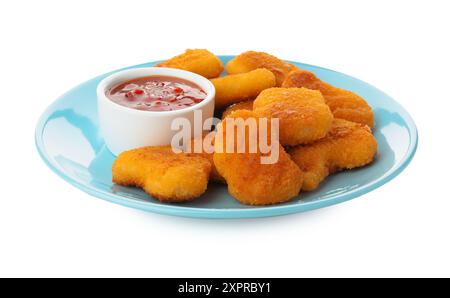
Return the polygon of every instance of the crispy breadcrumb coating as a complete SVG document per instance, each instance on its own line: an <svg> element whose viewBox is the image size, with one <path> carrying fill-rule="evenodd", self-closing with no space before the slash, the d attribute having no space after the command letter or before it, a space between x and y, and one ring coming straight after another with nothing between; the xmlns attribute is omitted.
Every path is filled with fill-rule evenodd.
<svg viewBox="0 0 450 298"><path fill-rule="evenodd" d="M215 99L215 107L219 109L226 107L232 104L248 100L256 97L262 90L275 86L276 82L274 74L270 71L261 67L260 69L256 69L246 73L225 76L213 79L211 81L215 87L216 92Z"/></svg>
<svg viewBox="0 0 450 298"><path fill-rule="evenodd" d="M253 110L253 104L254 100L248 100L250 101L246 101L234 104L228 107L222 114L222 119L226 117L232 113L233 112L239 110Z"/></svg>
<svg viewBox="0 0 450 298"><path fill-rule="evenodd" d="M275 163L269 164L261 164L261 158L264 154L258 149L256 153L250 153L248 144L249 134L249 130L246 131L246 149L244 153L226 153L226 146L228 141L226 137L226 131L233 128L228 127L224 119L219 127L218 134L223 134L223 139L216 138L215 145L214 162L218 171L228 184L228 192L235 198L242 203L252 205L265 205L279 203L287 201L297 196L300 191L303 179L303 174L282 147L277 143L273 144L279 149L279 158ZM259 119L253 111L239 110L230 114L229 118L251 119ZM235 134L234 142L236 147L237 138Z"/></svg>
<svg viewBox="0 0 450 298"><path fill-rule="evenodd" d="M123 152L117 158L114 163L112 168L113 182L121 185L141 187L146 192L153 197L165 202L175 202L188 201L198 197L206 191L211 168L210 162L206 159L200 156L193 156L183 153L173 153L171 146L157 146L153 147L143 147Z"/></svg>
<svg viewBox="0 0 450 298"><path fill-rule="evenodd" d="M276 86L280 86L288 73L297 68L297 67L265 52L247 51L237 56L231 60L227 63L226 68L227 73L232 74L245 73L253 70L259 68L265 68L271 71L275 75L277 84Z"/></svg>
<svg viewBox="0 0 450 298"><path fill-rule="evenodd" d="M323 180L330 174L340 170L357 168L368 164L372 162L377 152L377 142L368 126L341 119L335 119L331 129L326 137L312 144L295 147L288 151L293 160L300 168L304 173L304 181L302 189L308 191L316 189Z"/></svg>
<svg viewBox="0 0 450 298"><path fill-rule="evenodd" d="M215 78L220 75L224 68L222 63L219 58L207 50L205 49L187 49L185 53L181 54L161 63L157 64L158 67L164 67L180 69L190 71L198 74L207 78Z"/></svg>
<svg viewBox="0 0 450 298"><path fill-rule="evenodd" d="M199 156L204 158L209 161L211 165L210 180L215 182L226 183L224 179L218 172L216 168L213 160L214 150L214 137L209 138L209 137L202 138L192 139L188 145L189 151L188 156ZM212 152L209 152L207 146L212 146ZM199 142L198 144L195 142Z"/></svg>
<svg viewBox="0 0 450 298"><path fill-rule="evenodd" d="M265 117L278 118L280 125L280 144L287 145L293 146L312 142L325 136L332 125L333 116L329 108L325 103L324 99L320 92L304 88L271 88L263 91L255 100L253 104L253 111L261 117Z"/></svg>
<svg viewBox="0 0 450 298"><path fill-rule="evenodd" d="M288 74L282 85L284 87L304 87L306 88L320 91L324 97L327 104L330 108L335 118L339 118L367 125L370 127L374 127L374 115L371 108L364 99L355 93L347 90L335 87L327 83L322 81L311 72L304 70L295 70Z"/></svg>

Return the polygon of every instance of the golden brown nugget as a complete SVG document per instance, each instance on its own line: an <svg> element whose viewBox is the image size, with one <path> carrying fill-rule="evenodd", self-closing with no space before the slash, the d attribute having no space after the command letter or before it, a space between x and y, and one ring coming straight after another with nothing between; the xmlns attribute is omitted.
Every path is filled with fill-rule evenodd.
<svg viewBox="0 0 450 298"><path fill-rule="evenodd" d="M335 119L331 129L326 138L320 140L312 144L300 146L291 149L289 153L294 161L304 173L304 180L302 189L308 191L316 189L323 180L330 174L340 170L357 168L368 164L372 162L377 152L377 142L370 129L367 125L356 123L341 119Z"/></svg>
<svg viewBox="0 0 450 298"><path fill-rule="evenodd" d="M276 86L280 86L288 73L297 68L297 67L265 52L247 51L237 56L228 62L226 66L227 73L232 74L245 73L253 70L259 68L265 68L271 71L275 75L277 84Z"/></svg>
<svg viewBox="0 0 450 298"><path fill-rule="evenodd" d="M214 78L220 75L224 68L222 63L219 58L207 50L205 49L188 49L184 53L174 57L166 61L160 63L156 66L163 67L175 68L190 71L198 74L207 78Z"/></svg>
<svg viewBox="0 0 450 298"><path fill-rule="evenodd" d="M228 107L222 114L222 120L233 112L239 110L253 110L253 104L254 100L249 100L251 101L246 101L234 104Z"/></svg>
<svg viewBox="0 0 450 298"><path fill-rule="evenodd" d="M188 145L190 151L186 153L190 156L199 156L204 158L209 161L211 165L210 180L215 182L226 183L223 177L219 173L216 168L213 160L214 150L214 136L209 139L209 143L206 143L205 139L192 139ZM207 146L212 148L212 152L209 152ZM198 142L199 146L195 143Z"/></svg>
<svg viewBox="0 0 450 298"><path fill-rule="evenodd" d="M252 205L265 205L278 203L287 201L298 195L300 191L303 179L303 174L282 147L277 143L273 143L279 151L279 156L277 162L270 164L265 164L261 163L261 157L269 155L261 153L259 149L254 153L250 153L248 144L249 140L249 128L246 132L246 149L244 153L237 153L236 151L229 153L226 150L227 139L226 138L226 131L236 127L227 127L227 123L224 119L219 126L218 133L223 135L222 139L216 138L215 145L214 162L218 171L228 184L228 192L235 198L242 203ZM239 110L232 113L229 118L253 119L258 120L257 116L253 111ZM236 150L237 137L235 133L234 139L235 149Z"/></svg>
<svg viewBox="0 0 450 298"><path fill-rule="evenodd" d="M333 116L322 95L319 91L312 90L304 88L272 88L262 91L255 100L253 104L253 111L261 117L279 118L279 137L281 145L288 145L292 146L309 143L319 139L325 137L331 126L333 120Z"/></svg>
<svg viewBox="0 0 450 298"><path fill-rule="evenodd" d="M372 128L374 125L374 114L371 108L364 99L355 93L347 90L335 87L327 83L322 81L311 72L304 70L295 70L288 74L282 86L285 87L304 87L309 89L318 90L322 93L335 118L339 118L359 123L365 124Z"/></svg>
<svg viewBox="0 0 450 298"><path fill-rule="evenodd" d="M145 192L158 199L165 202L178 202L191 200L200 196L206 191L211 168L210 162L204 158L199 156L190 156L184 153L173 153L171 146L157 146L155 147L144 147L123 152L118 156L113 165L112 170L113 182L125 186L134 186L143 188Z"/></svg>
<svg viewBox="0 0 450 298"><path fill-rule="evenodd" d="M226 107L232 104L248 100L255 97L263 90L272 87L276 85L275 77L271 71L261 68L245 73L225 76L213 79L211 81L215 87L216 92L215 99L215 107L219 109Z"/></svg>

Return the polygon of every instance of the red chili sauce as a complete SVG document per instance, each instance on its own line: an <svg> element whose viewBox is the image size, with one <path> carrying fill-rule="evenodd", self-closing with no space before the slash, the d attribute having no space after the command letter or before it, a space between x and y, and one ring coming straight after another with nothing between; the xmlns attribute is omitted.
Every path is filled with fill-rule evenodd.
<svg viewBox="0 0 450 298"><path fill-rule="evenodd" d="M180 78L164 76L147 76L126 81L118 84L109 89L106 94L109 99L118 104L127 107L140 110L151 111L169 111L183 109L194 105L204 100L207 94L199 86L192 82Z"/></svg>

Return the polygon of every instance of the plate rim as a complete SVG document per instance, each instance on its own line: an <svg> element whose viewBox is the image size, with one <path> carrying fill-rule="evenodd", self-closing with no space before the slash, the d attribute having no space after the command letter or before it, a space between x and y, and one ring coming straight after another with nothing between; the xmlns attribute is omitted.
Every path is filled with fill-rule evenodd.
<svg viewBox="0 0 450 298"><path fill-rule="evenodd" d="M154 61L127 67L112 71L95 77L81 83L66 92L51 103L44 111L39 118L35 130L35 145L40 156L44 162L51 170L70 184L87 193L98 198L128 207L161 214L195 218L224 219L254 218L276 216L302 212L334 205L356 198L373 190L387 183L399 175L410 163L414 157L417 150L419 137L417 128L414 121L407 110L393 98L381 90L370 84L359 79L337 71L314 65L298 62L285 60L290 63L296 63L328 71L354 79L363 83L373 88L388 98L398 106L402 112L401 118L405 121L410 137L408 148L401 160L395 163L394 167L377 179L362 187L351 190L337 196L333 196L316 201L305 202L301 204L293 205L273 205L239 209L229 208L210 208L188 207L180 205L169 204L162 204L150 202L142 202L129 198L88 186L79 182L61 170L51 161L51 157L47 154L43 140L43 133L49 115L57 103L69 93L78 87L97 78L98 77L126 69L138 67L152 63L156 63L159 61ZM226 59L234 57L234 55L218 55L219 58Z"/></svg>

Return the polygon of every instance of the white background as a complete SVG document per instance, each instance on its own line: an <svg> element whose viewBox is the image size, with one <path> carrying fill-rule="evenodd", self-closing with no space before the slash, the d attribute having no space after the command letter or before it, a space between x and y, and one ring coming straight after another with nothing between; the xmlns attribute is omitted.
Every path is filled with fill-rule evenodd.
<svg viewBox="0 0 450 298"><path fill-rule="evenodd" d="M347 276L450 276L450 213L448 145L450 113L449 82L449 33L450 23L448 1L236 1L46 1L2 1L0 5L0 68L1 102L0 276L39 276L254 277ZM323 66L355 76L376 86L395 98L409 111L418 126L420 139L416 157L402 174L386 185L357 199L335 206L311 212L280 217L250 220L201 220L171 217L133 210L91 197L65 182L46 167L37 154L34 143L34 128L40 114L57 97L75 85L99 74L130 65L166 58L182 52L186 48L207 48L217 54L236 54L249 49L266 51L282 58Z"/></svg>

